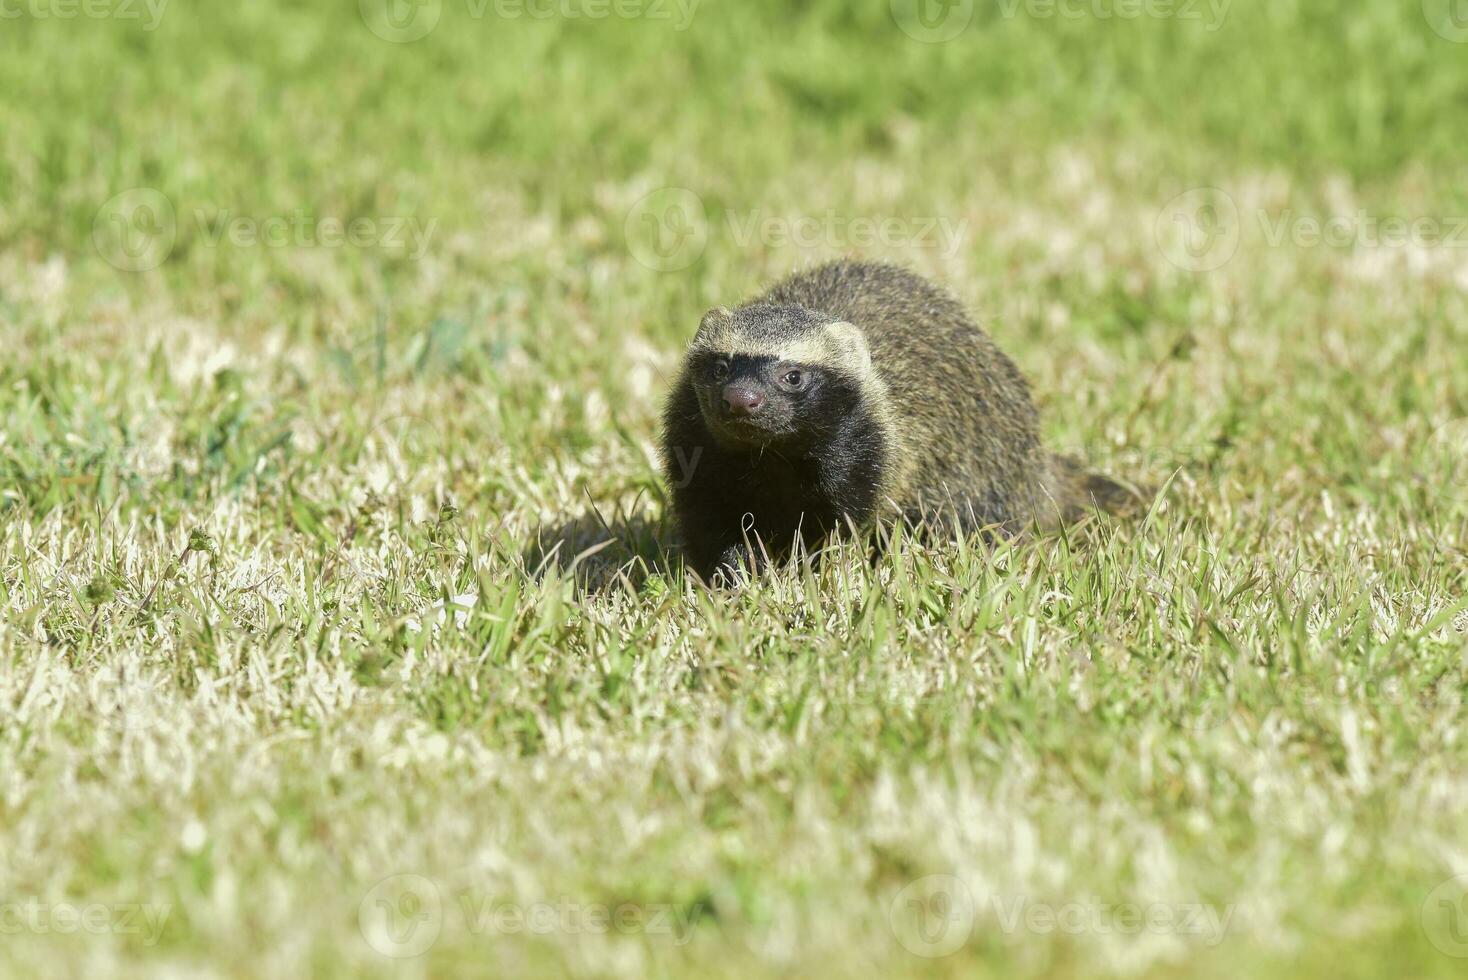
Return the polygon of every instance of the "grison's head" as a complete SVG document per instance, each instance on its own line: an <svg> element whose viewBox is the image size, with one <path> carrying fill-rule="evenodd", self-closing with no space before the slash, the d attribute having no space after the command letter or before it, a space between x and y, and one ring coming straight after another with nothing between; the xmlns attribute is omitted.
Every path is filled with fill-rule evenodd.
<svg viewBox="0 0 1468 980"><path fill-rule="evenodd" d="M812 445L833 433L852 413L863 409L875 381L867 342L860 328L805 308L755 305L732 311L721 307L706 314L688 353L688 374L708 430L726 446L754 448Z"/></svg>

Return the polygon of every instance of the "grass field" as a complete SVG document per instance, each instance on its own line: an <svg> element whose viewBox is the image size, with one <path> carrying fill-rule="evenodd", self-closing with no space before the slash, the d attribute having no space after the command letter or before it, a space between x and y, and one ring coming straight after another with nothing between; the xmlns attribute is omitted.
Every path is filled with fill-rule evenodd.
<svg viewBox="0 0 1468 980"><path fill-rule="evenodd" d="M161 0L0 0L0 976L503 976L1458 977L1468 968L1468 172L1462 152L1468 29L1448 1L891 0L438 0L194 5ZM684 577L655 462L657 411L680 351L707 307L738 302L789 270L842 254L899 261L952 286L1035 383L1050 444L1163 493L1149 517L1005 544L898 541L874 564L856 549L733 594L708 594Z"/></svg>

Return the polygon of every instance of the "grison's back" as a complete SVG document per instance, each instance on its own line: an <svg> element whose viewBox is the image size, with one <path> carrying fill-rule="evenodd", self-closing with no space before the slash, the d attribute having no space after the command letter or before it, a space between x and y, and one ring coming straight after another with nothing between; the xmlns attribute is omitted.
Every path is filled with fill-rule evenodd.
<svg viewBox="0 0 1468 980"><path fill-rule="evenodd" d="M1002 468L1024 465L1038 444L1038 419L1025 381L1014 364L969 317L953 295L905 269L881 264L839 262L797 274L774 287L756 303L803 306L858 325L867 337L875 369L887 386L889 403L904 434L921 482L971 478L974 465Z"/></svg>

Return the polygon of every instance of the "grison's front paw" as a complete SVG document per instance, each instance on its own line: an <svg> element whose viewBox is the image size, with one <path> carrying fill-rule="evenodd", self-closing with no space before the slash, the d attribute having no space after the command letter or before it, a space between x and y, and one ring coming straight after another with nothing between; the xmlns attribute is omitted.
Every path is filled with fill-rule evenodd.
<svg viewBox="0 0 1468 980"><path fill-rule="evenodd" d="M687 567L694 572L703 583L712 588L734 588L749 581L763 566L760 556L744 544L726 546L721 550L690 548Z"/></svg>

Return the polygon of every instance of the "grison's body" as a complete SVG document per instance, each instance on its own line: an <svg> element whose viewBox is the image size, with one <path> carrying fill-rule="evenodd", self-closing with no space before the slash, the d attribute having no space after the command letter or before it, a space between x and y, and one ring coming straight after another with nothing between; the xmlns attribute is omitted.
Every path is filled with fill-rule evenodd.
<svg viewBox="0 0 1468 980"><path fill-rule="evenodd" d="M841 261L796 274L738 310L716 309L703 318L665 412L664 462L690 566L703 577L787 552L798 537L810 548L836 528L890 518L965 530L993 527L1012 532L1032 524L1051 524L1132 499L1129 491L1045 450L1039 439L1038 416L1023 376L950 294L913 273L888 265Z"/></svg>

